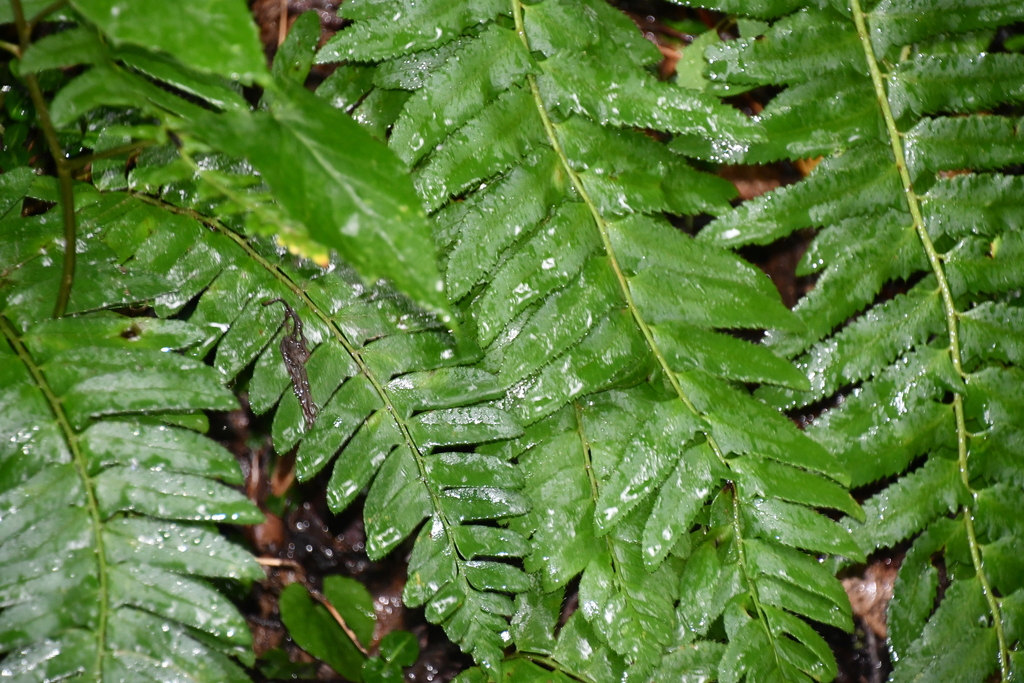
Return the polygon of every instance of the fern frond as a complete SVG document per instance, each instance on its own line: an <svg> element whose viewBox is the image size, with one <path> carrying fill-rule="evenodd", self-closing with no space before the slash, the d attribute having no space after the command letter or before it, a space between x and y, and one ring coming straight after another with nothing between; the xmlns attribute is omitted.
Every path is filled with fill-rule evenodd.
<svg viewBox="0 0 1024 683"><path fill-rule="evenodd" d="M522 485L516 470L498 458L447 451L519 434L517 422L498 408L472 405L501 394L494 376L465 366L468 354L439 322L384 285L367 292L356 275L337 262L326 269L286 260L259 240L247 241L216 221L204 219L207 228L189 218L187 238L179 236L178 263L211 262L203 282L196 282L195 266L172 269L172 285L180 290L157 302L164 315L177 312L195 290L202 290L186 320L208 333L190 352L198 358L214 352L213 365L223 381L247 380L251 407L258 414L273 412L271 434L278 453L296 449L296 475L303 482L315 476L337 457L327 489L328 504L336 511L344 510L368 486L364 510L369 556L384 557L429 519L418 537L411 563L405 601L413 606L432 601L427 612L456 631L464 621L471 624L459 639L470 645L480 661L500 662L511 601L494 591L525 590L529 585L525 574L509 564L482 559L508 555L507 544L517 541L514 532L500 532L485 523L522 514L529 505L516 491ZM300 362L308 378L308 397L295 384L282 343L295 334L283 311L297 315L309 352ZM310 421L304 402L315 404L315 419ZM152 256L145 248L137 256L144 260ZM279 299L289 307L264 304ZM182 207L182 215L197 215Z"/></svg>
<svg viewBox="0 0 1024 683"><path fill-rule="evenodd" d="M535 4L509 3L481 21L468 4L429 2L417 6L417 20L437 28L438 44L392 42L383 27L385 18L404 12L403 3L357 6L354 27L341 33L317 57L321 61L351 58L375 62L373 92L395 88L413 93L393 124L389 145L411 166L417 188L435 218L449 292L484 347L479 367L495 373L507 393L497 402L528 426L526 435L510 443L477 448L477 452L516 460L534 508L509 526L532 541L523 565L538 578L544 593L559 592L579 574L582 611L576 616L617 662L640 676L653 674L676 637L664 595L674 595L692 526L716 492L743 490L735 528L736 548L754 536L799 547L860 555L847 532L805 506L830 504L854 513L858 507L834 480L845 481L844 469L779 415L731 384L755 380L803 389L804 380L773 354L721 332L738 328L800 330L763 274L718 247L707 248L673 227L662 214L723 213L735 191L720 179L695 171L686 160L637 127L712 141L720 149L759 138L758 128L705 93L658 80L650 69L661 57L624 16L603 2L572 3L548 0ZM810 630L769 618L756 597L761 575L746 574L741 592L752 600L752 616L776 659L783 658L785 632ZM797 509L822 537L777 528L768 519ZM817 672L815 656L830 657L814 640L814 652L793 665ZM808 609L801 613L818 619L830 611ZM357 45L368 40L374 52L359 52ZM566 646L559 655L578 662Z"/></svg>
<svg viewBox="0 0 1024 683"><path fill-rule="evenodd" d="M129 197L80 193L79 221L91 227L78 256L82 280L68 307L77 317L49 320L45 298L54 296L61 276L62 252L52 231L55 211L24 219L16 214L0 223L6 247L0 325L6 342L0 347L0 432L4 434L0 457L0 641L4 675L20 681L59 680L80 675L91 680L174 676L193 681L248 681L241 664L252 666L251 636L247 624L231 602L205 580L253 581L264 574L248 553L223 538L214 523L251 524L262 522L263 514L231 486L243 481L232 454L192 429L206 430L205 410L233 410L238 403L214 369L173 351L190 347L202 339L201 331L185 322L126 317L92 309L131 304L157 294L167 284L136 262L123 269L121 252L136 250L149 231L128 229L117 219ZM5 203L19 206L28 187L5 193Z"/></svg>
<svg viewBox="0 0 1024 683"><path fill-rule="evenodd" d="M864 503L865 520L845 520L865 552L918 536L902 570L890 612L896 680L981 680L998 665L1002 679L1010 678L1015 645L1005 634L1016 618L1001 607L1016 604L1019 582L1007 577L1018 565L1000 550L1016 532L996 530L980 502L1019 478L1019 433L1018 340L1022 257L1016 177L998 173L1024 159L1016 118L990 110L1022 101L1021 55L987 52L996 28L1018 20L1020 9L1013 3L883 2L865 7L855 0L846 8L808 6L774 22L763 38L723 43L708 50L710 78L722 84L788 86L758 117L771 140L734 153L728 160L745 162L826 155L807 180L752 201L712 223L697 240L728 245L765 244L805 227L820 229L799 270L821 273L816 288L793 309L807 329L768 333L766 345L795 361L811 383L811 391L762 386L757 395L782 408L801 408L841 393L846 399L817 420L806 432L849 466L854 487L900 475ZM953 582L933 613L936 583L931 557L941 556ZM814 51L793 51L814 36L832 36ZM711 150L682 139L679 143L711 158ZM885 286L900 292L877 301ZM938 645L956 640L964 649ZM756 2L749 13L762 17Z"/></svg>
<svg viewBox="0 0 1024 683"><path fill-rule="evenodd" d="M405 597L408 605L428 604L428 615L441 622L482 662L500 663L512 602L495 591L525 590L529 585L526 575L511 565L482 558L509 557L518 535L488 527L487 522L522 514L529 506L516 491L522 484L515 469L497 458L446 451L518 434L518 424L497 408L471 405L501 394L493 374L460 366L473 358L436 319L423 313L386 286L367 291L353 274L336 263L328 269L290 265L258 241L250 244L214 221L214 233L193 226L194 234L179 262L187 263L195 253L227 268L207 274L213 282L197 283L185 268L176 284L186 292L203 289L189 320L213 332L194 353L201 355L216 347L214 364L228 381L248 366L254 368L248 384L251 406L259 415L273 410L272 437L279 453L297 448L296 473L301 481L313 477L338 456L326 493L332 509L342 511L369 485L364 511L369 555L382 558L430 518L417 538ZM308 421L279 346L291 328L282 329L282 307L262 305L280 297L297 314L311 351L304 365L309 381L309 397L319 410L314 423ZM173 312L190 297L179 295L168 301L165 313ZM163 189L166 197L175 198L174 186Z"/></svg>

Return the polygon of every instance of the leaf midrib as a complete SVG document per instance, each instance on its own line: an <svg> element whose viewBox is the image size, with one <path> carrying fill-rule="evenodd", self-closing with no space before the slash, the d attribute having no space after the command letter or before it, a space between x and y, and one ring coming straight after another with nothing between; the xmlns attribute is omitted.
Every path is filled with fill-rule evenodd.
<svg viewBox="0 0 1024 683"><path fill-rule="evenodd" d="M94 550L97 560L99 614L96 631L97 637L97 652L93 672L97 680L101 677L103 660L106 648L106 628L110 610L108 584L108 575L103 536L103 523L95 493L93 479L89 475L85 458L79 446L78 438L71 426L63 407L46 380L44 374L22 341L17 331L4 316L0 316L0 329L30 373L54 415L72 455L74 465L86 493L86 506L94 539Z"/></svg>
<svg viewBox="0 0 1024 683"><path fill-rule="evenodd" d="M417 465L421 482L428 492L433 510L433 515L442 521L446 541L452 556L459 569L456 579L466 591L470 590L462 564L463 560L458 552L451 530L452 525L445 514L441 504L439 493L431 483L422 451L415 441L406 421L396 406L385 386L370 368L359 351L345 335L336 322L311 299L302 288L278 267L271 263L250 246L245 238L231 230L216 220L189 209L174 206L141 194L133 194L137 198L172 212L187 215L235 242L250 258L287 288L328 327L334 337L356 363L359 370L371 384L401 432L406 447L411 450Z"/></svg>
<svg viewBox="0 0 1024 683"><path fill-rule="evenodd" d="M883 76L877 62L864 13L859 0L850 0L852 16L863 50L879 106L885 122L887 134L913 223L934 274L937 279L942 298L952 363L963 384L966 384L962 364L958 329L959 313L956 308L940 256L927 231L916 192L908 170L901 136L890 106ZM972 505L963 505L961 509L973 567L980 580L993 621L999 647L999 661L1002 680L1007 680L1010 673L1009 648L1003 628L1000 608L984 568L974 523ZM973 499L978 495L970 486L966 427L962 392L954 392L953 401L958 447L958 465L963 484Z"/></svg>
<svg viewBox="0 0 1024 683"><path fill-rule="evenodd" d="M561 164L576 191L591 212L602 241L603 246L629 310L644 337L647 344L680 401L699 419L700 413L685 392L662 351L656 342L648 324L637 307L613 246L607 224L569 160L556 134L534 74L528 73L526 77L547 137ZM763 610L753 576L748 572L743 545L742 529L738 515L738 504L733 496L736 509L733 529L736 539L738 562L747 584L754 605L773 651L777 663L781 666L781 654L774 635L768 626L767 617ZM528 53L532 54L523 19L523 9L521 0L511 0L515 29ZM730 469L728 461L710 430L701 429L710 447L725 467Z"/></svg>

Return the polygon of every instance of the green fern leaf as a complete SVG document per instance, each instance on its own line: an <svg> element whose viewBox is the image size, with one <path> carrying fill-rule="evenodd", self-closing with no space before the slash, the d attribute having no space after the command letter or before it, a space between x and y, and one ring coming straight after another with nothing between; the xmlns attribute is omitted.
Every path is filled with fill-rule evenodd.
<svg viewBox="0 0 1024 683"><path fill-rule="evenodd" d="M908 169L916 182L939 171L969 168L980 171L1003 168L1020 162L1024 157L1024 142L1019 137L1019 123L1006 117L992 116L970 116L959 118L923 119L908 132L905 139ZM987 150L979 155L976 150Z"/></svg>
<svg viewBox="0 0 1024 683"><path fill-rule="evenodd" d="M680 649L666 657L658 673L659 678L684 680L688 677L714 679L718 679L718 668L724 649L721 644L711 641L699 643Z"/></svg>
<svg viewBox="0 0 1024 683"><path fill-rule="evenodd" d="M868 522L853 526L855 538L866 553L878 547L887 547L913 535L938 516L955 510L969 501L969 494L960 478L960 473L954 460L933 456L923 467L905 476L882 492L865 501L864 512Z"/></svg>
<svg viewBox="0 0 1024 683"><path fill-rule="evenodd" d="M346 57L378 61L376 87L412 91L388 142L409 163L427 210L435 213L449 296L458 303L485 352L478 366L496 374L506 393L498 403L528 425L526 435L508 443L478 447L477 452L517 459L533 510L512 520L509 527L532 540L523 563L550 595L579 574L583 625L638 677L654 672L674 637L663 596L675 590L680 562L689 553L690 531L708 500L731 479L742 481L744 521L738 533L780 539L768 516L800 509L817 533L787 535L793 545L860 555L846 531L804 506L825 504L857 514L857 506L831 478L846 480L842 467L775 412L729 384L755 380L803 390L805 381L772 353L714 330L739 328L801 330L763 274L717 247L707 248L676 230L660 214L723 213L735 192L726 183L691 169L685 159L633 127L651 128L698 140L710 136L722 149L761 138L756 126L707 95L655 79L648 69L660 56L622 15L600 1L581 5L549 0L534 5L510 4L515 34L496 6L486 18L471 4L427 3L416 8L419 36L436 27L438 45L415 39L399 44L383 26L386 16L405 22L403 3L354 7L354 24L320 52L321 62ZM788 648L770 629L797 629L756 609L752 616L774 648ZM557 653L540 628L521 632ZM810 655L792 666L818 671ZM638 382L638 388L599 393ZM830 656L815 643L815 655Z"/></svg>
<svg viewBox="0 0 1024 683"><path fill-rule="evenodd" d="M908 115L920 115L946 111L969 113L1007 101L1018 101L1024 98L1024 89L1020 84L1024 74L1024 59L1020 55L1002 54L983 54L975 56L951 55L934 56L924 55L899 67L894 75L891 98L893 114L898 120Z"/></svg>
<svg viewBox="0 0 1024 683"><path fill-rule="evenodd" d="M797 358L796 364L814 384L812 391L800 392L774 387L763 387L756 395L771 404L785 408L802 407L835 393L840 387L870 378L892 362L899 354L925 342L933 336L941 332L941 301L932 278L926 278L908 292L870 310L862 317L831 337L830 344L817 346Z"/></svg>
<svg viewBox="0 0 1024 683"><path fill-rule="evenodd" d="M671 606L662 596L675 590L675 575L663 561L675 541L652 531L657 516L645 522L650 512L629 517L635 521L621 524L609 534L610 524L628 514L636 503L652 503L653 482L623 480L630 470L626 463L613 470L604 449L597 453L597 442L589 441L584 427L592 410L600 423L606 411L628 410L619 420L657 406L649 397L611 394L599 405L584 410L578 419L570 406L530 429L523 438L548 438L519 458L526 475L525 493L533 500L545 500L549 509L536 509L512 522L512 528L533 539L533 551L524 561L525 568L539 575L545 592L559 591L581 571L580 600L588 605L581 611L592 629L617 653L650 668L659 656L658 644L668 644L672 635ZM638 430L638 444L647 439L646 460L659 460L659 440L673 441L673 435L660 433L659 427L676 428L676 437L695 431L694 418L684 413L671 414L674 404L661 406L663 413ZM680 486L699 487L701 474L689 479L683 474ZM610 480L609 487L598 492L594 475ZM691 506L691 520L700 501L684 498L680 502ZM674 534L676 538L685 532L689 524L681 519ZM602 505L615 506L597 517L594 512ZM664 479L669 472L653 473L655 482ZM707 471L702 478L705 488L712 480ZM619 497L632 502L625 506L615 505ZM680 463L679 468L694 467L688 462ZM597 520L610 523L603 530ZM648 461L648 470L658 466ZM618 451L620 445L606 444ZM626 532L623 524L634 527Z"/></svg>
<svg viewBox="0 0 1024 683"><path fill-rule="evenodd" d="M1017 178L993 172L1019 163L1021 155L1016 119L989 115L994 108L1021 100L1020 55L988 52L996 27L1016 22L1020 9L1005 2L953 4L941 0L867 5L854 0L843 11L813 5L774 22L762 39L727 42L708 49L709 76L719 84L789 86L758 116L769 138L725 159L746 162L826 155L807 180L754 200L712 223L697 239L726 245L765 244L805 227L819 230L798 271L821 274L814 290L793 309L807 327L804 331L769 331L765 342L775 352L794 359L811 384L811 392L776 386L761 387L756 395L781 408L801 408L840 394L845 400L819 417L806 432L849 466L854 487L897 476L865 502L863 521L845 520L864 553L918 536L901 572L890 612L896 666L892 680L983 680L995 670L1007 681L1016 645L1005 636L1011 620L1000 604L1020 586L1011 578L1019 566L1004 550L1014 533L993 526L1007 508L979 505L1020 480L1015 449L1019 421L1017 332L1022 265ZM935 610L937 576L930 558L941 555L952 582ZM683 139L679 143L710 159L711 149ZM876 300L883 288L900 283L897 296ZM813 99L828 102L807 118Z"/></svg>
<svg viewBox="0 0 1024 683"><path fill-rule="evenodd" d="M508 5L497 0L475 0L446 7L441 13L435 7L405 0L396 3L368 0L364 2L353 2L344 8L342 16L356 21L356 27L348 32L337 35L323 47L318 57L319 62L348 60L359 61L376 61L382 58L437 47L454 39L467 30L490 21L502 14L508 15Z"/></svg>
<svg viewBox="0 0 1024 683"><path fill-rule="evenodd" d="M1021 18L1021 8L1013 3L1001 0L978 2L964 6L946 2L930 0L897 4L887 1L880 2L873 12L874 23L876 27L872 40L875 50L883 55L891 46L909 44L942 32L962 33L1011 23Z"/></svg>
<svg viewBox="0 0 1024 683"><path fill-rule="evenodd" d="M515 491L523 485L517 471L498 458L444 451L517 435L521 427L506 413L490 406L466 406L500 394L493 376L477 369L453 367L467 358L438 322L382 286L368 293L352 274L339 276L320 268L280 260L257 241L250 243L213 221L213 233L193 224L194 237L187 249L213 255L228 268L213 273L188 320L216 332L206 337L195 353L205 355L215 347L214 365L226 382L250 366L252 407L258 414L273 411L272 435L276 449L283 453L297 446L296 472L301 481L310 479L336 459L327 492L330 506L340 512L369 486L364 509L368 552L374 559L385 556L430 518L417 538L405 599L409 605L427 604L427 615L444 622L481 661L499 665L511 602L499 593L528 589L529 579L510 564L473 558L508 555L497 550L518 535L480 524L524 514L529 504ZM282 306L264 306L264 301L283 298L302 320L302 332L312 349L303 365L309 380L309 396L304 400L288 373L280 342L295 329L282 324ZM302 402L309 399L318 409L314 422L309 423ZM180 285L190 291L189 272L182 269Z"/></svg>
<svg viewBox="0 0 1024 683"><path fill-rule="evenodd" d="M978 527L985 541L982 551L984 558L992 564L993 581L1006 596L1019 592L1022 587L1021 574L1021 560L1013 550L1016 544L1020 541L1022 531L1018 518L1023 501L1018 487L1011 484L1002 484L991 487L978 497L979 510L985 511L984 523ZM1007 620L1016 618L1008 615Z"/></svg>
<svg viewBox="0 0 1024 683"><path fill-rule="evenodd" d="M966 579L957 582L949 588L943 601L925 627L920 638L908 649L899 669L894 674L893 681L932 679L955 681L981 681L996 669L997 663L991 655L998 649L996 629L982 625L988 613L981 583L978 579Z"/></svg>
<svg viewBox="0 0 1024 683"><path fill-rule="evenodd" d="M915 539L902 564L894 586L894 596L889 605L887 619L891 635L889 641L896 656L902 659L913 642L917 640L934 608L939 582L939 573L931 559L936 553L942 551L962 529L951 520L938 520Z"/></svg>
<svg viewBox="0 0 1024 683"><path fill-rule="evenodd" d="M1017 454L1021 436L1019 418L1024 407L1018 388L1023 373L1019 367L1004 368L989 367L972 375L973 385L967 396L967 406L972 416L981 416L981 428L978 433L973 444L977 457L978 474L993 482L1011 482L1017 484L1021 482L1022 467Z"/></svg>
<svg viewBox="0 0 1024 683"><path fill-rule="evenodd" d="M499 666L511 604L500 592L526 590L529 579L512 565L475 558L508 555L496 550L503 541L517 537L513 531L494 537L492 528L478 523L521 515L529 505L516 491L522 485L516 471L497 458L444 452L450 449L517 435L520 426L505 413L490 406L466 406L500 394L493 375L477 369L454 367L468 358L438 322L382 286L368 293L353 275L329 275L321 268L283 262L257 241L249 244L214 222L215 233L201 231L188 249L213 252L218 262L231 265L206 286L189 320L215 331L196 352L205 354L216 345L214 364L227 380L252 365L251 404L258 413L274 410L271 431L276 449L283 453L297 445L296 472L301 481L315 476L337 456L327 493L331 508L342 511L369 485L364 511L369 555L382 558L431 517L417 539L405 599L409 605L427 605L427 615L444 624L480 661ZM311 352L303 364L309 380L309 400L318 410L310 424L279 347L291 328L281 325L282 306L264 306L262 302L281 297L299 315ZM179 284L191 291L194 283L183 279Z"/></svg>
<svg viewBox="0 0 1024 683"><path fill-rule="evenodd" d="M390 140L391 145L406 163L414 164L445 139L453 131L463 125L483 109L486 104L531 70L530 58L514 32L496 25L490 25L479 38L459 51L460 61L452 68L439 71L428 77L418 89L416 97L407 104L395 125ZM472 83L478 90L467 91L463 83ZM483 74L473 73L480 68L485 70Z"/></svg>
<svg viewBox="0 0 1024 683"><path fill-rule="evenodd" d="M87 20L96 24L116 43L126 43L166 52L192 68L249 81L265 74L266 70L255 27L238 5L230 0L213 0L183 12L166 5L156 5L140 0L115 5L107 0L77 0L72 4ZM213 27L219 33L213 39L208 32Z"/></svg>
<svg viewBox="0 0 1024 683"><path fill-rule="evenodd" d="M900 359L846 400L840 408L825 415L808 430L808 434L832 452L840 454L852 473L851 484L856 487L902 471L919 455L944 446L955 448L955 432L950 422L951 407L940 399L955 386L955 376L947 355L939 351L925 347L914 354ZM897 396L906 412L897 406Z"/></svg>
<svg viewBox="0 0 1024 683"><path fill-rule="evenodd" d="M56 288L61 265L38 269L39 251L25 251L24 228L40 222L30 217L7 219L8 234L28 261L8 261L11 277L4 285L2 387L4 448L0 452L0 545L0 589L6 609L0 615L0 644L5 672L15 680L59 679L80 674L91 678L180 675L198 681L248 681L236 658L251 666L250 632L234 606L203 579L255 580L264 574L248 553L223 539L212 523L255 524L264 517L247 499L224 484L242 484L242 475L229 452L199 434L173 425L202 410L231 410L237 403L214 370L172 351L200 342L201 332L185 322L134 319L103 312L37 323L38 305L25 296L25 277L37 266L28 287ZM127 243L114 221L94 232L83 246L101 273L117 272L115 251ZM72 305L104 306L122 302L96 290L93 300L72 297ZM116 292L117 279L102 284ZM78 211L84 219L95 205Z"/></svg>
<svg viewBox="0 0 1024 683"><path fill-rule="evenodd" d="M157 313L179 321L122 329L95 329L100 341L116 347L144 333L156 344L180 337L186 355L85 347L62 351L54 368L43 365L67 415L67 429L84 430L82 450L103 470L90 474L91 506L101 521L117 513L200 521L259 521L248 501L207 481L225 472L213 455L185 437L139 426L131 433L90 427L94 419L146 411L175 412L163 421L196 422L188 413L237 405L224 383L250 388L258 413L273 411L271 435L280 453L298 446L296 471L302 480L314 476L341 452L328 488L329 503L340 512L364 489L368 553L383 558L430 517L416 553L444 554L426 580L434 587L417 603L412 580L407 602L427 605L427 612L495 669L500 664L513 604L502 593L528 590L531 580L513 565L493 561L498 546L517 539L515 532L497 532L489 524L526 512L519 473L498 458L444 452L517 435L521 428L505 411L475 404L501 394L491 373L459 366L476 355L471 341L463 349L442 323L382 282L369 291L358 275L337 261L320 266L285 257L274 245L241 232L271 232L297 250L324 257L309 235L324 228L356 249L345 248L371 281L386 274L436 310L447 309L433 263L419 202L390 153L375 146L348 117L292 85L313 31L299 31L274 68L278 81L266 93L267 112L251 113L228 98L218 99L217 84L169 59L126 49L95 56L96 64L58 93L53 109L58 125L65 125L101 106L133 106L179 131L182 146L150 145L126 179L124 165L109 167L105 186L143 188L150 195L80 191L78 225L89 230L77 271L90 279L74 288L69 313L151 300ZM188 633L252 664L238 647L250 634L228 602L198 582L165 580L165 569L108 570L120 593L109 592L110 605L176 616ZM57 221L45 216L13 221L5 310L15 321L34 321L56 290L61 264L39 258L59 238ZM56 350L90 331L68 326L35 335ZM196 105L148 80L173 86L204 101ZM105 664L103 647L94 667L127 672L134 664ZM28 193L55 202L57 188L44 184ZM16 669L32 660L34 649L5 659ZM130 131L129 141L155 131L142 125ZM322 187L325 201L308 201L313 187ZM36 52L43 62L59 43ZM408 267L392 267L412 249ZM211 680L237 680L238 669ZM138 465L167 470L158 476ZM46 230L27 229L45 220ZM336 186L323 188L320 175ZM201 360L213 355L212 369Z"/></svg>
<svg viewBox="0 0 1024 683"><path fill-rule="evenodd" d="M937 181L921 200L929 229L938 236L947 235L955 240L973 232L994 238L1006 230L1020 232L1019 189L1024 181L1017 177L994 174L963 175Z"/></svg>

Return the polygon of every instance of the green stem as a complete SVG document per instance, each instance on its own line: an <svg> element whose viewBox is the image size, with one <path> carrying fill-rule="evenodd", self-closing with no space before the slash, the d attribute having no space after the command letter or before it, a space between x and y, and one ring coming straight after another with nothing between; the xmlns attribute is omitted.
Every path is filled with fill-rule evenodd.
<svg viewBox="0 0 1024 683"><path fill-rule="evenodd" d="M16 44L5 41L0 41L0 49L3 49L12 54L16 58L20 58L22 56L22 52L20 46Z"/></svg>
<svg viewBox="0 0 1024 683"><path fill-rule="evenodd" d="M82 168L97 161L139 151L156 144L154 140L145 140L137 142L130 143L87 155L80 156L68 161L68 165L75 170Z"/></svg>
<svg viewBox="0 0 1024 683"><path fill-rule="evenodd" d="M62 212L64 239L64 256L61 279L52 317L59 318L64 316L69 302L76 269L77 232L74 205L74 194L70 169L63 163L58 163L58 174Z"/></svg>
<svg viewBox="0 0 1024 683"><path fill-rule="evenodd" d="M72 168L65 158L51 120L46 102L35 74L24 74L24 79L37 114L51 155L55 162L59 183L65 242L62 275L53 314L53 318L60 318L65 314L73 284L76 261L76 222L74 208L74 196L71 173ZM10 0L19 37L21 54L28 50L33 27L25 18L21 0Z"/></svg>
<svg viewBox="0 0 1024 683"><path fill-rule="evenodd" d="M535 653L521 651L509 657L509 659L524 659L551 670L557 671L570 678L583 683L596 683L593 679L573 671L566 668L553 658L543 655Z"/></svg>
<svg viewBox="0 0 1024 683"><path fill-rule="evenodd" d="M603 246L630 312L663 373L668 379L679 400L695 415L702 416L682 387L675 373L669 365L666 357L656 342L649 326L635 303L626 277L619 263L611 239L608 225L568 158L559 140L534 76L530 73L527 78L536 106L549 142L559 159L576 192L590 211L601 238ZM748 574L743 557L741 528L737 517L735 530L741 566L763 626L777 659L779 654L774 635L769 628L758 598L753 577ZM511 0L516 31L529 53L530 47L524 24L521 0ZM729 468L729 463L711 432L702 430L709 446L723 465ZM734 484L734 500L739 493Z"/></svg>
<svg viewBox="0 0 1024 683"><path fill-rule="evenodd" d="M916 192L908 170L901 136L892 113L885 86L885 80L878 65L870 38L866 17L858 0L850 0L853 18L864 53L878 103L885 122L890 144L914 227L925 251L931 268L937 279L943 303L952 365L963 380L965 374L963 370L958 332L959 316L942 263L942 257L936 249L927 231ZM1010 672L1009 650L1002 624L1000 608L984 568L973 520L972 506L965 505L961 508L973 565L981 583L993 620L999 648L999 660L1002 680L1007 680ZM964 487L970 492L973 500L977 494L971 489L968 462L968 451L962 392L955 392L953 400L953 407L956 425L958 452L958 467Z"/></svg>
<svg viewBox="0 0 1024 683"><path fill-rule="evenodd" d="M415 441L408 426L383 383L370 369L358 349L346 336L340 326L307 295L305 291L277 266L271 263L251 247L245 238L217 221L191 210L170 205L142 194L134 194L137 198L175 213L189 216L231 239L249 256L289 290L328 327L334 337L356 363L361 373L371 384L399 429L405 443L412 453L420 473L420 478L430 497L435 514L442 520L449 549L461 569L461 561L450 530L452 525L445 515L440 500L440 495L430 483L424 454ZM464 572L460 572L460 580L465 581Z"/></svg>
<svg viewBox="0 0 1024 683"><path fill-rule="evenodd" d="M35 28L36 25L43 20L50 14L68 4L68 0L56 0L36 14L28 23L30 30Z"/></svg>
<svg viewBox="0 0 1024 683"><path fill-rule="evenodd" d="M102 678L102 662L106 644L106 630L109 609L108 598L108 574L102 530L102 519L96 499L93 480L89 475L86 460L81 450L77 436L64 411L60 400L54 393L46 380L41 368L37 365L12 324L4 317L0 315L0 329L27 369L46 400L58 424L72 454L73 463L78 474L83 483L86 495L86 508L90 518L98 569L98 594L99 612L97 626L97 652L94 671L97 682Z"/></svg>

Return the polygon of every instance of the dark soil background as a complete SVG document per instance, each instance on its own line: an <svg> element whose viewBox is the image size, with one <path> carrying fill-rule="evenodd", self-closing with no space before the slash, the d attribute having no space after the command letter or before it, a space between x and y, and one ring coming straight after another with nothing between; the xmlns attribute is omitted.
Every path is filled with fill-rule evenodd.
<svg viewBox="0 0 1024 683"><path fill-rule="evenodd" d="M326 575L341 574L363 582L374 597L378 622L373 644L393 629L411 630L420 639L421 657L406 673L406 680L425 683L449 681L473 662L438 627L426 623L422 609L406 609L401 601L411 540L381 562L370 562L365 552L360 500L340 517L331 513L325 500L326 475L298 486L293 480L291 455L274 454L269 439L269 424L245 408L216 418L210 433L234 452L247 476L247 494L268 513L266 523L245 530L245 539L264 564L268 579L255 585L243 604L261 663L253 678L258 681L294 680L293 675L320 680L343 680L325 664L317 661L291 642L278 614L278 597L285 586L297 581L316 591ZM820 627L820 631L833 648L839 667L838 683L882 683L891 670L886 643L886 609L904 549L873 556L868 564L849 568L841 576L855 613L855 632L851 635L830 627ZM630 16L647 38L659 46L664 58L659 70L663 78L670 78L680 57L694 37L707 30L717 30L723 39L736 38L736 28L723 15L680 7L660 0L619 0L612 3ZM322 22L321 44L346 24L337 16L338 0L256 0L251 6L270 60L291 24L302 12L317 11ZM814 286L813 279L795 277L795 268L813 236L813 230L805 230L772 245L745 249L741 255L764 270L777 286L784 302L791 307ZM743 201L800 180L816 166L816 159L766 165L722 167L717 173L734 183ZM750 115L757 115L777 91L759 89L733 99L730 103ZM308 85L313 88L330 73L330 67L314 67ZM680 228L692 232L700 229L706 218L679 220ZM810 413L791 416L799 426L807 425L817 415ZM860 492L865 499L872 491Z"/></svg>

